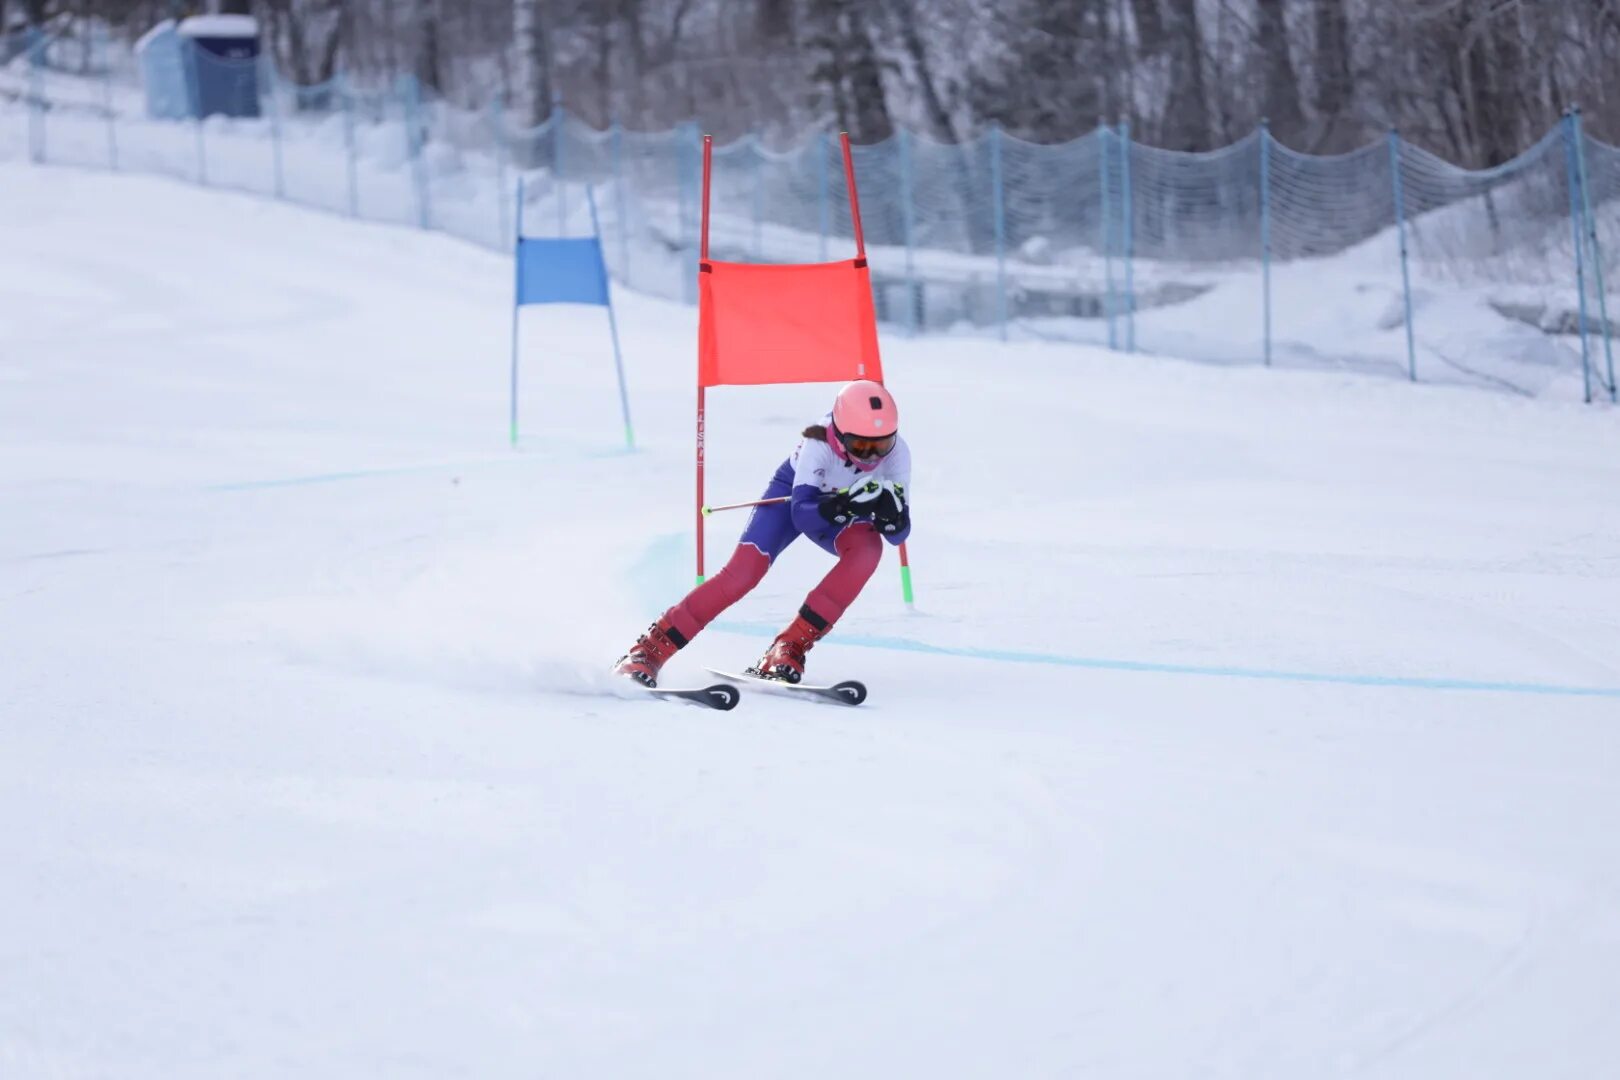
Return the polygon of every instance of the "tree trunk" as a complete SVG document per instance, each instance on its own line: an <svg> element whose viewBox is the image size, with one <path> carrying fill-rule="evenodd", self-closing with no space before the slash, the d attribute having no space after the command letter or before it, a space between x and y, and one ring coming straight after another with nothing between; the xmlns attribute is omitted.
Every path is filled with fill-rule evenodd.
<svg viewBox="0 0 1620 1080"><path fill-rule="evenodd" d="M1299 81L1291 58L1285 14L1285 0L1257 0L1258 14L1257 42L1264 71L1263 113L1270 121L1274 132L1287 141L1296 141L1302 133L1304 122Z"/></svg>
<svg viewBox="0 0 1620 1080"><path fill-rule="evenodd" d="M931 135L948 142L956 141L950 114L941 95L918 25L918 14L916 0L892 0L892 12L899 31L902 44L909 58L929 123Z"/></svg>
<svg viewBox="0 0 1620 1080"><path fill-rule="evenodd" d="M600 127L605 128L612 123L615 115L612 74L614 43L616 29L615 14L610 4L602 3L598 10L596 22L596 77L598 96Z"/></svg>
<svg viewBox="0 0 1620 1080"><path fill-rule="evenodd" d="M1170 0L1170 17L1166 24L1170 84L1162 135L1165 145L1172 149L1197 149L1208 145L1212 131L1210 105L1206 84L1204 48L1198 17L1197 0Z"/></svg>
<svg viewBox="0 0 1620 1080"><path fill-rule="evenodd" d="M853 139L863 143L881 141L893 134L893 125L886 98L882 77L882 71L870 23L865 13L864 3L856 0L847 6L844 13L847 27L846 46L849 51L847 71L849 96L854 110L854 125L850 132Z"/></svg>
<svg viewBox="0 0 1620 1080"><path fill-rule="evenodd" d="M1313 149L1331 150L1342 141L1338 134L1350 111L1354 98L1348 18L1344 8L1345 0L1315 0L1314 10L1316 38L1315 63L1316 85L1316 105L1325 122L1324 131Z"/></svg>
<svg viewBox="0 0 1620 1080"><path fill-rule="evenodd" d="M819 12L819 24L810 44L824 53L823 61L813 69L812 78L829 92L840 127L857 143L880 142L894 132L883 84L881 65L871 27L864 13L866 0L829 0Z"/></svg>
<svg viewBox="0 0 1620 1080"><path fill-rule="evenodd" d="M1165 23L1159 5L1161 0L1129 0L1137 31L1138 49L1143 56L1150 56L1155 54L1163 47L1166 36Z"/></svg>
<svg viewBox="0 0 1620 1080"><path fill-rule="evenodd" d="M437 0L408 0L405 9L411 71L422 88L442 92L440 73L440 24Z"/></svg>
<svg viewBox="0 0 1620 1080"><path fill-rule="evenodd" d="M514 105L523 126L537 126L550 114L553 92L548 39L543 10L544 0L515 0L513 11L513 35L516 49Z"/></svg>

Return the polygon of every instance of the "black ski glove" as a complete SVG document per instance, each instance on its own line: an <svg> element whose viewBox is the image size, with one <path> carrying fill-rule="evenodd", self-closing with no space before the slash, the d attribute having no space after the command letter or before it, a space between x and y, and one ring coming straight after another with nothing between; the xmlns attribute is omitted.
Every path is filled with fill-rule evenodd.
<svg viewBox="0 0 1620 1080"><path fill-rule="evenodd" d="M845 526L854 520L855 514L847 490L824 493L819 500L818 509L821 516L831 524L837 526Z"/></svg>
<svg viewBox="0 0 1620 1080"><path fill-rule="evenodd" d="M873 521L878 531L886 535L892 535L904 531L909 525L909 510L905 500L903 486L896 484L885 485L881 493L871 503L871 513Z"/></svg>

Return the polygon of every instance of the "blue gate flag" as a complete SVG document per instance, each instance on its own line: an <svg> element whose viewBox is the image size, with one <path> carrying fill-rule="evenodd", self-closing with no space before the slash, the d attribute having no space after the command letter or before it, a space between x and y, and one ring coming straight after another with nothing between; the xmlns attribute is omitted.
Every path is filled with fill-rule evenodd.
<svg viewBox="0 0 1620 1080"><path fill-rule="evenodd" d="M608 275L603 252L594 191L586 186L593 234L588 237L526 237L523 232L524 182L520 176L517 188L517 206L514 257L514 296L511 329L510 439L515 447L518 441L519 353L519 310L526 305L567 303L601 306L606 309L617 375L627 448L635 448L618 334Z"/></svg>
<svg viewBox="0 0 1620 1080"><path fill-rule="evenodd" d="M517 244L517 304L573 303L606 306L610 304L607 273L599 238L541 238L519 237Z"/></svg>

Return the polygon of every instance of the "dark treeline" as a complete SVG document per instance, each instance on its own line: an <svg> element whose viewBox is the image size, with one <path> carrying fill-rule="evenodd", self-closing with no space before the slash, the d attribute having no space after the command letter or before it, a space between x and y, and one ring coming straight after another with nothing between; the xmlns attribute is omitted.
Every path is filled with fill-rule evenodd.
<svg viewBox="0 0 1620 1080"><path fill-rule="evenodd" d="M809 128L836 124L863 142L879 141L901 126L942 141L968 140L998 123L1008 134L1038 142L1061 142L1106 121L1130 120L1141 140L1171 149L1206 150L1245 136L1265 117L1278 139L1299 150L1328 154L1363 144L1393 125L1414 143L1474 168L1501 163L1545 133L1569 105L1580 104L1595 135L1620 138L1620 100L1611 85L1620 66L1620 0L219 0L213 9L250 12L261 19L282 70L301 82L320 82L340 70L363 81L412 73L449 100L472 107L498 93L527 122L544 120L555 102L591 123L657 131L692 118L724 140L752 131L781 144ZM109 22L130 38L163 16L205 6L171 0L0 0L0 25Z"/></svg>

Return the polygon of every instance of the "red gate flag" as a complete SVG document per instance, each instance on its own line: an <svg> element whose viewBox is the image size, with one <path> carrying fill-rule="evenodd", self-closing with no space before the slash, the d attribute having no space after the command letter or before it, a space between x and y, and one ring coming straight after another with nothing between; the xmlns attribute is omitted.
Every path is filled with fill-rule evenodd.
<svg viewBox="0 0 1620 1080"><path fill-rule="evenodd" d="M696 430L696 578L704 581L704 549L705 391L710 386L853 381L857 378L883 382L874 306L859 209L849 137L845 132L840 138L856 251L854 259L827 263L777 265L723 262L709 259L709 224L712 135L703 138L699 280L699 325ZM904 600L912 604L908 556L904 544L899 546Z"/></svg>
<svg viewBox="0 0 1620 1080"><path fill-rule="evenodd" d="M795 265L768 265L706 261L701 264L699 286L699 384L704 386L847 381L862 378L883 381L869 271L864 257L838 262Z"/></svg>

